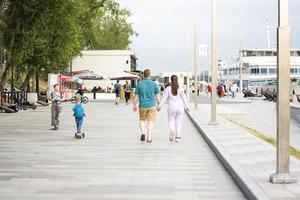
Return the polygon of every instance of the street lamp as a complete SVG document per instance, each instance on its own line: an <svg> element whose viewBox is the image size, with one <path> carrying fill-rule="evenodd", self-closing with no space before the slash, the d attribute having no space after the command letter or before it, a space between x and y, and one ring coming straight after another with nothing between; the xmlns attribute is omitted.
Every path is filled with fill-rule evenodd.
<svg viewBox="0 0 300 200"><path fill-rule="evenodd" d="M198 108L199 100L198 93L198 89L200 88L197 88L198 83L199 79L200 62L199 53L199 34L197 22L197 4L197 0L194 0L194 88L195 92L194 93L194 98L195 110L199 109Z"/></svg>
<svg viewBox="0 0 300 200"><path fill-rule="evenodd" d="M279 26L277 30L277 53L278 51L277 60L277 93L278 97L277 106L277 168L276 173L270 176L270 181L273 183L279 183L283 184L290 183L295 183L297 180L291 177L290 174L289 146L290 132L290 96L289 92L290 84L290 32L288 16L289 9L288 8L289 4L289 0L278 0L278 12L279 14L278 19Z"/></svg>
<svg viewBox="0 0 300 200"><path fill-rule="evenodd" d="M218 70L217 65L217 59L216 40L216 0L212 0L212 6L211 21L212 19L211 26L211 75L212 79L211 84L212 91L211 96L211 124L214 125L216 124L216 108L217 98L216 94L217 82L217 74Z"/></svg>
<svg viewBox="0 0 300 200"><path fill-rule="evenodd" d="M189 66L190 62L189 64L190 47L189 39L188 34L188 28L186 29L185 38L186 42L185 57L185 67L187 79L186 82L186 93L188 101L190 100L190 88L189 71Z"/></svg>
<svg viewBox="0 0 300 200"><path fill-rule="evenodd" d="M240 46L239 61L239 69L240 67L239 71L240 85L239 91L240 95L240 100L242 100L243 94L243 53L242 36L240 39Z"/></svg>

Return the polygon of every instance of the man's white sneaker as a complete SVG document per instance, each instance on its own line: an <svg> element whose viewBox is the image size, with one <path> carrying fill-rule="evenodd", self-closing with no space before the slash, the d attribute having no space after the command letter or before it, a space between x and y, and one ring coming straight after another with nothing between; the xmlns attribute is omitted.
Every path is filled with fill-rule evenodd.
<svg viewBox="0 0 300 200"><path fill-rule="evenodd" d="M175 141L176 142L180 142L182 140L180 138L176 138Z"/></svg>

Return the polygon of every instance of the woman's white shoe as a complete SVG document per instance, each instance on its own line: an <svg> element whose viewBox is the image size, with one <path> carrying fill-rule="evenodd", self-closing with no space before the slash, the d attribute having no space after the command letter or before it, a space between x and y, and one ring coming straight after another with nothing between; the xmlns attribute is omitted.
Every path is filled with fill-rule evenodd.
<svg viewBox="0 0 300 200"><path fill-rule="evenodd" d="M169 138L170 143L171 142L175 140L174 139L175 134L174 133L170 133Z"/></svg>
<svg viewBox="0 0 300 200"><path fill-rule="evenodd" d="M180 142L182 140L180 138L176 138L175 141L176 142Z"/></svg>

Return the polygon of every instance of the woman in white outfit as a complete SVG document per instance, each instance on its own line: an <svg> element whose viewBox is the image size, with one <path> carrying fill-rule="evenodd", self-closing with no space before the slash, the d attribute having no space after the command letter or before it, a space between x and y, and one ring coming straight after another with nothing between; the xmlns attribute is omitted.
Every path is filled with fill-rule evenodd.
<svg viewBox="0 0 300 200"><path fill-rule="evenodd" d="M170 133L169 139L172 141L180 142L181 136L181 132L182 122L184 114L185 109L188 113L189 111L189 107L185 92L183 88L179 87L178 81L178 77L174 74L171 78L171 85L165 89L165 91L160 103L159 104L157 108L158 112L160 110L162 105L166 103L168 104L168 121Z"/></svg>

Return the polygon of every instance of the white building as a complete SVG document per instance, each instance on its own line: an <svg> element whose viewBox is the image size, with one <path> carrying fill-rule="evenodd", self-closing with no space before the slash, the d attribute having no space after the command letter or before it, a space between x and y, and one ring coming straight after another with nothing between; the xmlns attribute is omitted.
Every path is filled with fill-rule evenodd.
<svg viewBox="0 0 300 200"><path fill-rule="evenodd" d="M242 50L243 72L243 85L247 87L247 85L264 85L276 83L277 73L277 49L246 49ZM240 77L239 76L239 65L238 61L233 63L225 66L219 68L219 73L220 79L224 81L229 80L233 80L239 82ZM300 80L300 50L291 50L290 65L290 73L291 79L295 79Z"/></svg>
<svg viewBox="0 0 300 200"><path fill-rule="evenodd" d="M124 71L124 70L129 71L136 71L137 65L137 58L135 52L131 50L86 50L81 52L81 54L75 58L72 62L72 72L81 71L86 70L91 71L101 76L106 80L102 81L85 81L85 85L89 88L95 86L107 87L111 86L111 82L108 79L113 76Z"/></svg>
<svg viewBox="0 0 300 200"><path fill-rule="evenodd" d="M160 77L163 78L163 82L165 85L171 83L171 77L172 75L176 75L178 78L178 82L180 86L188 85L189 83L189 81L192 77L192 73L182 72L164 72L159 74Z"/></svg>

